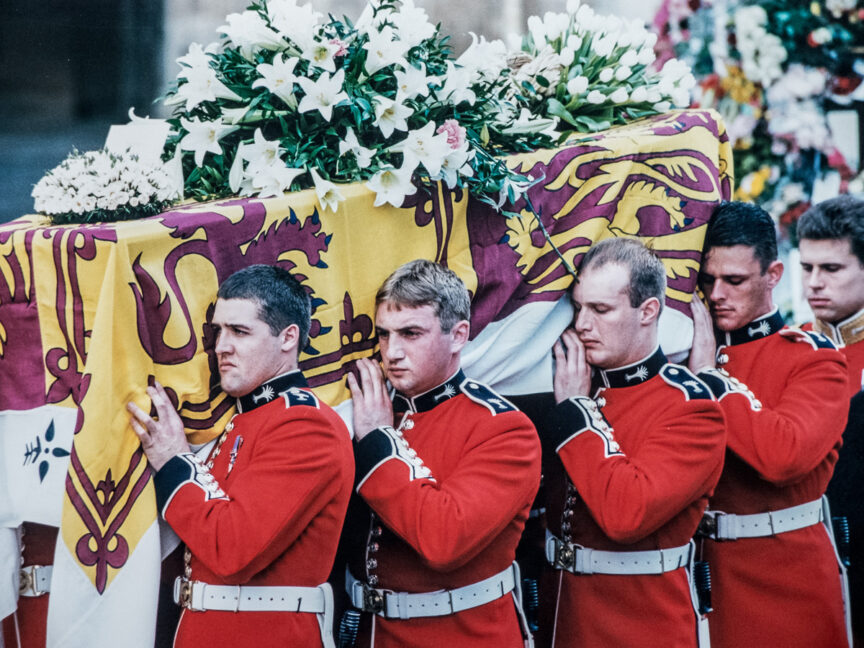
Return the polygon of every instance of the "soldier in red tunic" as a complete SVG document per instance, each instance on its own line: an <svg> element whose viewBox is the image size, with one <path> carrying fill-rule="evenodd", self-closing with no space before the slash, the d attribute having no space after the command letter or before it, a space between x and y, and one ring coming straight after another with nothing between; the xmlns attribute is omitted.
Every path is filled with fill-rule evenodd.
<svg viewBox="0 0 864 648"><path fill-rule="evenodd" d="M268 266L251 266L232 275L220 287L212 321L222 389L237 400L237 412L204 462L188 448L180 418L160 385L147 389L157 413L156 420L130 402L131 421L153 469L159 512L187 545L185 573L175 584L175 600L184 608L175 639L175 647L292 646L332 646L333 596L327 581L334 559L354 476L350 437L341 418L310 391L297 367L298 352L306 343L310 322L310 300L304 289L286 270Z"/></svg>
<svg viewBox="0 0 864 648"><path fill-rule="evenodd" d="M810 209L799 219L797 227L804 293L815 316L812 329L830 338L844 355L848 364L848 394L851 400L848 423L843 435L844 443L827 492L833 515L846 519L849 531L849 546L843 548L849 562L850 608L856 643L864 645L864 529L864 500L861 495L864 482L864 351L864 200L845 195L819 203Z"/></svg>
<svg viewBox="0 0 864 648"><path fill-rule="evenodd" d="M667 282L663 263L637 240L607 239L586 253L572 296L576 313L573 328L566 331L554 350L556 360L554 425L542 435L545 453L556 458L547 469L547 558L555 570L544 584L544 606L551 619L545 623L548 645L559 647L654 646L668 648L697 647L701 620L692 579L694 548L692 538L721 471L725 444L723 415L707 388L684 367L668 363L658 344L658 322Z"/></svg>
<svg viewBox="0 0 864 648"><path fill-rule="evenodd" d="M519 600L520 581L514 553L540 481L540 444L530 419L485 385L466 377L460 369L460 351L468 340L470 303L465 285L452 271L429 261L417 260L402 266L385 281L376 297L376 325L384 371L394 391L392 400L377 362L367 358L357 363L359 378L348 376L353 399L358 508L353 508L346 527L349 565L345 586L354 606L364 612L359 645L380 647L515 648L530 644Z"/></svg>
<svg viewBox="0 0 864 648"><path fill-rule="evenodd" d="M783 320L772 303L772 292L784 270L777 258L776 233L770 217L757 206L741 203L725 203L717 208L708 227L700 282L711 312L696 298L693 303L695 332L689 366L711 387L727 418L728 446L724 471L700 530L705 536L703 550L712 570L714 611L709 617L712 647L779 646L786 648L837 648L848 643L842 596L843 582L822 500L836 461L847 414L845 360L826 336L784 327Z"/></svg>

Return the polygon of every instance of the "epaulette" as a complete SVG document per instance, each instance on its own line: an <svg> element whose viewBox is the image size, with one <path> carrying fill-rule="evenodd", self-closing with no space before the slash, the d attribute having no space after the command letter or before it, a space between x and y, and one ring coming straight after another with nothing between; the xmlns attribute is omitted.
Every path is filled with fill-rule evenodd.
<svg viewBox="0 0 864 648"><path fill-rule="evenodd" d="M778 332L781 336L790 341L797 342L807 342L815 349L831 349L836 350L837 348L833 341L826 336L814 331L804 330L797 328L786 328Z"/></svg>
<svg viewBox="0 0 864 648"><path fill-rule="evenodd" d="M660 375L666 383L681 390L685 395L687 401L691 400L706 399L711 400L712 396L708 386L685 367L667 363L660 369Z"/></svg>
<svg viewBox="0 0 864 648"><path fill-rule="evenodd" d="M489 387L472 379L465 379L460 386L461 391L469 398L475 402L484 406L494 415L512 411L518 411L517 407L501 396Z"/></svg>
<svg viewBox="0 0 864 648"><path fill-rule="evenodd" d="M286 408L293 406L302 405L318 408L320 409L320 403L317 397L310 391L293 387L279 394L285 399Z"/></svg>

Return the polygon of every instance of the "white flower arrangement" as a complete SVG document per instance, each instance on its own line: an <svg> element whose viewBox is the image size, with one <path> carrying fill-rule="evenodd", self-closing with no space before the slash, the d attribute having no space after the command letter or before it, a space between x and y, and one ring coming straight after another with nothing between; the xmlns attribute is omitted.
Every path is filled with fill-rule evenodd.
<svg viewBox="0 0 864 648"><path fill-rule="evenodd" d="M166 165L159 163L154 165L140 162L138 156L130 153L114 153L103 149L84 152L73 151L63 162L49 172L35 185L32 195L36 212L49 216L53 223L111 221L132 219L160 213L181 196Z"/></svg>
<svg viewBox="0 0 864 648"><path fill-rule="evenodd" d="M182 69L166 102L176 106L167 151L183 158L186 195L203 198L233 195L266 197L304 188L315 188L322 209L336 210L342 200L339 184L362 181L376 194L375 205L387 203L398 206L424 182L443 181L449 188L466 187L480 199L497 206L516 197L532 181L508 169L498 156L554 144L549 119L523 119L510 92L503 45L475 38L472 47L456 61L423 9L408 0L398 3L376 0L367 6L356 23L323 16L295 0L256 0L244 13L228 15L220 42L203 47L195 43L179 61Z"/></svg>
<svg viewBox="0 0 864 648"><path fill-rule="evenodd" d="M531 16L528 20L528 33L523 40L521 55L511 57L512 79L511 95L520 97L536 113L560 120L558 130L598 131L633 119L667 111L673 106L683 108L690 105L692 88L697 84L688 64L670 59L658 73L651 67L655 60L654 46L657 39L639 20L627 21L614 16L599 15L589 6L580 4L579 0L568 0L566 13L547 12L543 17Z"/></svg>

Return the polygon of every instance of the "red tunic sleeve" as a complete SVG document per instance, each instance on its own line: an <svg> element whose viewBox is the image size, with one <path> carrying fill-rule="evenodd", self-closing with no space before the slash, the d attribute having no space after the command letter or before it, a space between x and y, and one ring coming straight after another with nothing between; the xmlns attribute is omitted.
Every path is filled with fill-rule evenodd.
<svg viewBox="0 0 864 648"><path fill-rule="evenodd" d="M244 583L272 562L288 548L351 477L350 468L341 461L345 430L336 429L317 408L296 406L289 409L277 409L278 415L265 420L254 411L245 416L256 416L249 424L260 425L252 453L242 470L237 470L216 481L203 464L192 453L175 456L156 474L157 497L163 517L186 543L197 559L226 581Z"/></svg>
<svg viewBox="0 0 864 648"><path fill-rule="evenodd" d="M355 452L359 482L357 490L388 527L404 539L431 569L449 571L461 567L482 551L533 499L539 485L540 469L540 448L536 431L525 415L517 411L493 415L485 413L481 422L465 420L453 424L476 425L455 468L444 482L437 481L399 432L390 427L378 428L358 442Z"/></svg>
<svg viewBox="0 0 864 648"><path fill-rule="evenodd" d="M670 399L656 406L664 408L665 415L655 420L635 454L627 454L615 440L615 433L600 411L595 401L586 396L565 400L556 407L553 444L569 476L594 519L608 537L616 542L628 544L641 540L668 522L695 500L708 494L716 483L723 460L725 430L723 416L717 404L709 398L686 400L679 394L670 394Z"/></svg>
<svg viewBox="0 0 864 648"><path fill-rule="evenodd" d="M774 407L765 408L760 400L768 396L753 392L746 386L719 369L702 372L699 377L709 384L719 401L727 420L729 448L764 479L779 486L795 483L812 472L839 442L848 417L848 403L841 395L845 394L847 379L845 361L841 353L830 348L816 348L801 356L783 384L776 384L781 396ZM767 366L756 369L771 373L773 367ZM789 344L805 344L792 339Z"/></svg>

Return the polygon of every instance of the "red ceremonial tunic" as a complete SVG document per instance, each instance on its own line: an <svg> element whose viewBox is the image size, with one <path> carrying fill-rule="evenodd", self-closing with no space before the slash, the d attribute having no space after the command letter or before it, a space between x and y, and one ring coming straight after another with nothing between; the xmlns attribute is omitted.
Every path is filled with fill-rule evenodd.
<svg viewBox="0 0 864 648"><path fill-rule="evenodd" d="M862 485L864 481L864 390L864 309L835 324L816 320L812 325L808 324L801 328L811 328L829 337L846 357L848 373L848 393L851 399L848 423L843 435L843 445L827 492L831 507L832 515L845 517L849 527L849 544L846 550L850 563L847 569L849 581L852 619L856 645L864 645L864 501L862 497Z"/></svg>
<svg viewBox="0 0 864 648"><path fill-rule="evenodd" d="M353 459L349 433L338 415L315 397L298 371L272 379L238 401L238 412L209 473L216 480L210 483L185 455L172 458L155 476L158 503L163 516L191 550L191 580L220 585L316 587L326 581L331 571L353 481ZM313 613L197 611L183 609L174 646L194 648L321 646L318 618Z"/></svg>
<svg viewBox="0 0 864 648"><path fill-rule="evenodd" d="M817 320L812 324L806 324L801 328L814 330L830 338L846 358L849 379L848 384L848 393L850 399L864 389L864 309L838 323L834 324Z"/></svg>
<svg viewBox="0 0 864 648"><path fill-rule="evenodd" d="M351 574L377 588L416 593L458 588L481 581L502 571L510 566L540 480L541 449L536 431L529 419L488 387L466 378L461 371L440 387L414 398L394 396L395 412L406 411L399 428L409 448L400 447L392 429L378 428L355 444L358 492L375 514L358 515L362 528L353 531L353 539L362 541L348 550ZM508 594L489 603L445 616L406 619L365 618L357 646L431 648L522 648L523 639L513 596Z"/></svg>
<svg viewBox="0 0 864 648"><path fill-rule="evenodd" d="M548 498L547 521L550 531L560 538L567 536L568 522L571 542L595 550L626 552L674 548L689 544L721 472L726 439L723 417L708 388L683 367L668 363L659 348L651 357L627 367L594 373L601 385L594 400L612 431L592 425L579 401L589 401L584 397L564 401L555 408L553 432L542 437L547 455L556 452L561 462L552 461L546 479ZM685 568L658 574L577 574L557 570L544 583L544 615L558 613L554 626L544 631L554 636L553 646L587 648L645 646L696 648L698 618Z"/></svg>
<svg viewBox="0 0 864 648"><path fill-rule="evenodd" d="M824 494L836 462L847 415L845 359L824 336L783 327L783 320L776 311L724 336L717 354L723 369L742 384L736 389L717 394L727 420L728 448L723 474L709 505L712 509L734 514L754 514L783 509L819 499ZM837 648L847 645L838 566L826 527L818 524L774 536L723 541L704 540L704 555L711 567L713 612L709 616L712 648L740 648L744 646L776 646L786 648Z"/></svg>

